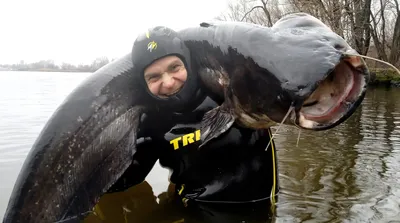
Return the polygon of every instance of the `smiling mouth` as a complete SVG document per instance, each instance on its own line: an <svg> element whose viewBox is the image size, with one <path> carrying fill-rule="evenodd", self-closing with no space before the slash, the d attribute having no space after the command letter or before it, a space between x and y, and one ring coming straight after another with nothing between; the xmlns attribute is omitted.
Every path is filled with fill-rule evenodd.
<svg viewBox="0 0 400 223"><path fill-rule="evenodd" d="M165 98L170 97L176 94L181 90L183 86L182 86L178 88L174 91L170 93L161 95L160 96Z"/></svg>
<svg viewBox="0 0 400 223"><path fill-rule="evenodd" d="M296 123L302 128L318 130L326 129L338 124L343 120L350 116L361 102L364 96L366 88L366 85L364 65L359 57L351 56L344 59L336 66L335 70L328 75L326 79L322 81L318 87L307 99L298 113L296 114L297 118Z"/></svg>

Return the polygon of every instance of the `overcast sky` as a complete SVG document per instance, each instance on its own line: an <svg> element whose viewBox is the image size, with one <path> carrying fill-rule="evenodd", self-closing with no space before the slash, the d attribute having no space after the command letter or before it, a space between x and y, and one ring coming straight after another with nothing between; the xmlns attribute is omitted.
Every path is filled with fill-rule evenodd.
<svg viewBox="0 0 400 223"><path fill-rule="evenodd" d="M57 64L61 61L77 64L82 63L91 63L97 56L118 57L130 51L136 35L149 27L157 25L165 25L178 30L193 25L197 25L201 22L211 20L222 13L226 8L229 0L152 0L147 1L141 0L5 0L0 0L0 64L18 63L21 59L29 63L44 59L53 59Z"/></svg>

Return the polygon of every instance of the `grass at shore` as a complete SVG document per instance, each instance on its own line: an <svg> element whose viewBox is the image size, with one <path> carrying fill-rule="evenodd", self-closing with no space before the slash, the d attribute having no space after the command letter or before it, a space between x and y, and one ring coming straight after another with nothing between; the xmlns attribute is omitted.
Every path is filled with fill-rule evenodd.
<svg viewBox="0 0 400 223"><path fill-rule="evenodd" d="M394 69L376 68L371 68L370 70L371 76L371 80L370 85L394 85L400 87L400 74L395 71Z"/></svg>

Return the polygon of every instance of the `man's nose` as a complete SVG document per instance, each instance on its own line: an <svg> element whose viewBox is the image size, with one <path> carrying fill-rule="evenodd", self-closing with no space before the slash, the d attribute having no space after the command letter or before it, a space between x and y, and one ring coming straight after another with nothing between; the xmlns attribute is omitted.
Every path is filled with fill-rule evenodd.
<svg viewBox="0 0 400 223"><path fill-rule="evenodd" d="M170 74L166 73L163 76L163 86L167 88L173 87L175 81L173 77Z"/></svg>

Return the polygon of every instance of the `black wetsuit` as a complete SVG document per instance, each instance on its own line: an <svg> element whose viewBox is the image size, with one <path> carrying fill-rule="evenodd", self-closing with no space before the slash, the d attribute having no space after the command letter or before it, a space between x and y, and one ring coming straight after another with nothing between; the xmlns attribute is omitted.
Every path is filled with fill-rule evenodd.
<svg viewBox="0 0 400 223"><path fill-rule="evenodd" d="M143 181L158 159L161 165L171 170L170 181L176 185L176 192L182 197L183 201L192 200L203 202L241 203L269 199L272 191L278 192L277 164L275 147L272 142L269 148L265 151L270 139L270 130L254 130L242 128L234 124L232 128L218 138L211 141L199 149L200 141L200 135L199 124L204 114L211 109L219 105L209 97L205 97L193 111L182 114L174 113L161 113L147 114L140 125L140 133L145 134L146 138L139 136L138 144L133 163L117 183L109 191L120 191Z"/></svg>
<svg viewBox="0 0 400 223"><path fill-rule="evenodd" d="M135 41L132 53L133 68L132 73L137 74L135 82L142 84L143 89L139 88L138 91L144 90L148 93L143 95L147 109L140 122L132 164L108 192L113 192L125 190L144 181L158 159L163 167L171 169L170 182L175 185L175 200L181 206L193 207L195 218L207 222L228 222L227 217L231 218L231 213L227 214L219 208L232 205L226 205L234 202L235 209L244 210L243 205L254 204L249 210L253 212L259 205L263 223L267 217L264 203L269 203L271 194L277 194L279 189L276 154L273 142L266 151L271 136L269 130L254 130L239 127L235 124L226 132L199 148L200 142L200 124L205 113L221 104L223 100L219 94L203 86L198 74L199 69L190 54L189 50L179 38L178 33L166 27L156 27L142 34ZM187 73L187 79L179 92L167 98L160 99L150 92L144 79L144 69L154 61L167 55L176 55L184 62ZM170 208L177 205L161 205L158 210L170 212ZM179 217L186 215L188 211L177 211ZM147 219L154 217L152 215L144 217L145 222L155 222ZM210 207L221 203L225 204L216 209ZM251 216L250 212L244 211L242 216ZM190 221L191 217L185 217L185 222ZM100 201L104 206L108 204ZM134 213L141 214L141 210ZM270 200L274 201L275 196ZM242 219L248 217L238 217Z"/></svg>

